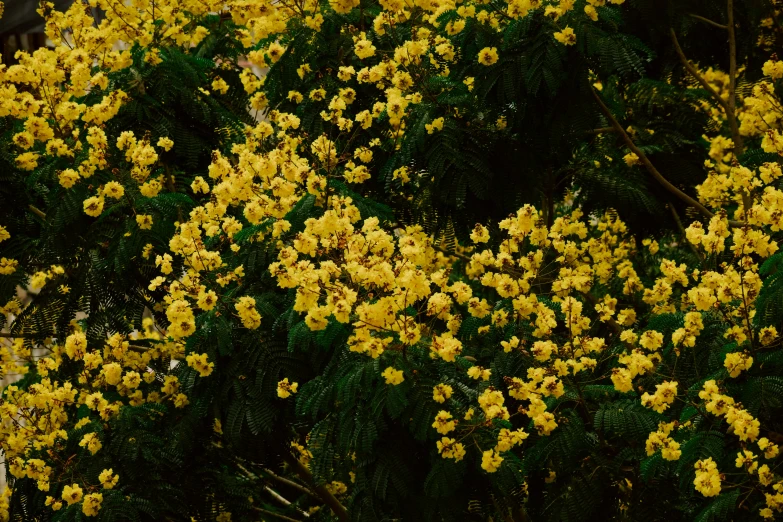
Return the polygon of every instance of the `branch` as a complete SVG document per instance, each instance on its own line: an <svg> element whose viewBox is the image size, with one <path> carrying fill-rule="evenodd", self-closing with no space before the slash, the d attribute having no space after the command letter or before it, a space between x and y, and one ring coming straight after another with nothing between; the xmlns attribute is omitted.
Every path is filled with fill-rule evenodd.
<svg viewBox="0 0 783 522"><path fill-rule="evenodd" d="M655 167L641 149L639 149L614 116L594 89L590 89L601 110L622 138L630 150L638 156L650 174L665 188L670 192L688 204L694 207L702 214L709 218L713 217L713 213L697 201L683 192L667 180Z"/></svg>
<svg viewBox="0 0 783 522"><path fill-rule="evenodd" d="M727 114L731 131L734 146L733 151L735 160L738 160L743 151L743 139L739 131L736 115L736 80L737 74L736 43L736 39L733 8L733 0L727 0L727 20L729 43L729 60L730 64L729 79L729 98L728 102L729 110ZM746 217L748 211L752 205L752 201L748 192L742 189L741 194L744 210Z"/></svg>
<svg viewBox="0 0 783 522"><path fill-rule="evenodd" d="M288 500L268 486L264 485L263 487L273 498L286 507L292 507L292 502ZM298 512L306 518L310 517L309 513L306 512L294 505L294 507Z"/></svg>
<svg viewBox="0 0 783 522"><path fill-rule="evenodd" d="M613 133L617 130L613 127L601 127L603 128L598 128L585 131L586 136L587 135L598 135L606 133Z"/></svg>
<svg viewBox="0 0 783 522"><path fill-rule="evenodd" d="M128 347L129 350L134 351L139 353L143 353L154 349L155 348L146 347L138 345L133 345L129 344Z"/></svg>
<svg viewBox="0 0 783 522"><path fill-rule="evenodd" d="M289 517L270 511L257 507L253 506L253 509L258 512L270 516L291 522L302 522L298 519Z"/></svg>
<svg viewBox="0 0 783 522"><path fill-rule="evenodd" d="M0 332L0 338L9 338L38 339L45 339L49 336L43 336L36 334L22 334L6 333Z"/></svg>
<svg viewBox="0 0 783 522"><path fill-rule="evenodd" d="M678 42L674 29L670 28L670 35L676 51L681 61L690 75L694 77L705 90L707 90L716 101L724 110L728 116L730 112L733 112L717 91L700 75L698 71L688 60Z"/></svg>
<svg viewBox="0 0 783 522"><path fill-rule="evenodd" d="M743 139L739 131L736 115L736 43L733 14L733 0L728 0L728 23L730 72L729 73L730 81L728 103L724 100L716 90L705 80L688 60L679 44L674 30L670 28L670 34L678 56L688 72L708 91L724 110L732 134L733 152L735 159L739 158L743 148ZM752 203L748 194L743 190L741 194L744 210L749 209Z"/></svg>
<svg viewBox="0 0 783 522"><path fill-rule="evenodd" d="M271 494L275 499L286 507L291 506L291 502L283 497L278 493L268 486L264 485L264 490Z"/></svg>
<svg viewBox="0 0 783 522"><path fill-rule="evenodd" d="M729 28L725 25L720 24L709 19L695 14L690 14L687 16L689 16L695 19L706 23L718 28L725 30Z"/></svg>
<svg viewBox="0 0 783 522"><path fill-rule="evenodd" d="M262 470L271 478L288 486L297 490L302 493L306 494L314 498L318 498L311 490L293 481L278 475L266 468Z"/></svg>
<svg viewBox="0 0 783 522"><path fill-rule="evenodd" d="M288 500L264 483L263 489L270 494L273 498L286 507L292 507L292 502ZM245 474L245 476L252 480L258 480L259 477L245 468L240 462L236 461L234 462L240 470ZM296 506L293 507L302 514L305 518L309 518L309 514Z"/></svg>
<svg viewBox="0 0 783 522"><path fill-rule="evenodd" d="M287 452L283 455L285 460L306 484L308 484L311 488L320 498L328 506L341 522L350 522L350 518L344 506L322 485L316 484L312 475L306 467L296 458Z"/></svg>
<svg viewBox="0 0 783 522"><path fill-rule="evenodd" d="M28 204L28 209L44 221L46 221L46 217L47 217L45 213L33 205L31 203L29 206Z"/></svg>
<svg viewBox="0 0 783 522"><path fill-rule="evenodd" d="M730 66L729 77L730 81L729 88L729 101L728 99L729 112L727 113L734 143L734 154L737 159L742 152L743 144L743 140L740 134L735 115L736 101L736 78L737 72L736 49L736 39L734 23L733 6L733 0L728 0L727 7L727 18L729 45L729 56ZM745 206L747 211L748 205ZM745 200L745 195L742 199Z"/></svg>

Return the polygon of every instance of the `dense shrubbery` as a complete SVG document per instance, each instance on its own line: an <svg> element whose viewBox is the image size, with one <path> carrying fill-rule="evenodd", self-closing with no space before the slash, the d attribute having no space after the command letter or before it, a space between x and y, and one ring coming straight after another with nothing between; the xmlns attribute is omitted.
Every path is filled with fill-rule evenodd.
<svg viewBox="0 0 783 522"><path fill-rule="evenodd" d="M9 484L0 498L0 520L425 520L738 520L780 517L783 505L778 444L783 443L783 283L777 242L783 222L781 107L780 14L770 1L652 0L379 0L279 0L88 0L60 13L42 3L48 37L56 44L0 66L0 308L7 320L0 344L0 375L16 381L0 397L0 442ZM94 7L105 12L100 25L91 17Z"/></svg>

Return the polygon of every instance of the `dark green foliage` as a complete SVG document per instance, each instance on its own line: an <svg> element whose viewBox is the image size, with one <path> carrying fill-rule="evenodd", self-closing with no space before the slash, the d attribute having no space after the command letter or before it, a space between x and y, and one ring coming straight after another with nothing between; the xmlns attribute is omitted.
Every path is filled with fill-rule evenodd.
<svg viewBox="0 0 783 522"><path fill-rule="evenodd" d="M715 522L729 520L736 507L736 503L740 495L740 491L736 489L732 491L718 495L710 504L700 511L694 520L697 522Z"/></svg>
<svg viewBox="0 0 783 522"><path fill-rule="evenodd" d="M273 481L275 472L294 477L290 444L308 442L311 476L318 486L343 481L351 492L339 497L354 521L591 520L688 521L748 520L756 514L740 509L739 487L709 500L693 492L694 462L710 457L728 470L742 445L725 431L725 422L695 406L705 380L715 379L768 429L783 433L783 355L760 347L751 370L732 381L723 365L724 355L737 347L723 338L722 318L708 312L697 345L678 354L669 339L683 324L682 312L640 316L633 326L662 332L661 366L679 381L679 401L663 415L640 405L640 396L661 381L653 373L636 378L634 392L620 393L609 380L564 374L565 394L545 399L559 426L549 435L540 434L526 414L527 402L506 398L511 418L494 420L464 438L469 454L459 462L438 456L433 418L446 409L461 423L483 389L507 389L507 378L525 378L535 362L528 351L502 352L499 343L517 334L526 350L537 340L527 319L484 332L493 320L464 314L456 335L466 346L454 364L438 363L437 372L420 370L431 355L422 347L395 347L380 360L348 349L351 326L331 318L324 330L311 331L294 306L294 291L278 287L267 267L278 258L273 242L258 239L273 223L248 224L238 209L228 209L245 227L231 239L242 248L224 269L245 268L242 280L222 288L225 304L243 295L254 297L263 325L253 331L237 326L232 303L199 316L198 330L185 342L186 353L206 353L218 370L207 380L183 363L174 370L189 407L153 403L124 407L120 416L71 431L63 449L75 458L73 469L93 482L109 466L122 477L121 488L105 492L100 521L214 520L219 512L232 511L235 520L262 520L261 509L291 518L322 502L288 484ZM330 173L326 193L351 198L363 219L374 217L389 227L418 224L437 236L447 251L467 242L474 223L495 224L526 203L537 205L549 226L558 218L556 204L571 192L587 215L618 214L633 231L656 235L666 250L659 255L640 253L639 276L649 288L656 279L662 257L709 269L724 259L700 260L685 249L666 246L682 240L676 216L686 217L686 207L660 186L643 167L625 164L626 146L594 103L592 84L601 79L599 96L667 179L693 196L710 149L703 133L721 131L700 106L710 95L685 76L668 38L673 27L693 62L725 68L725 36L687 16L690 12L723 21L723 2L628 0L625 6L602 6L598 23L574 23L578 45L566 48L551 37L556 25L572 23L571 13L558 22L540 12L509 23L501 34L471 18L454 41L459 59L447 77L416 63L423 80L421 103L411 104L404 135L395 143L376 125L353 136L334 137L341 146L367 146L376 139L371 180L358 186ZM1 253L29 266L67 265L69 292L58 291L59 279L51 281L12 325L11 333L63 338L72 331L71 321L82 312L88 341L103 346L108 336L136 331L151 314L160 325L169 324L161 303L165 290L148 288L157 271L154 256L167 252L174 225L210 199L189 188L196 175L205 177L215 150L233 159L232 145L244 140L244 124L254 124L235 62L245 52L236 39L237 26L226 17L211 14L202 21L211 35L189 51L162 48L160 65L149 65L140 46L133 49L133 66L110 76L112 88L123 88L131 98L105 128L111 156L123 157L116 144L119 133L131 129L138 138L170 136L175 144L152 174L165 186L157 197L133 196L108 203L98 219L86 217L81 203L102 183L131 176L130 168L97 171L91 181L66 190L56 182L57 172L71 164L63 158L46 157L32 174L16 170L8 143L20 127L0 117L0 223L12 232ZM288 49L268 71L266 87L270 108L300 116L302 133L313 139L329 129L309 91L322 87L331 95L344 86L333 72L342 65L364 66L353 54L354 29L371 32L369 20L380 11L374 2L343 16L330 11L319 33L297 26L282 40ZM84 521L78 506L52 512L32 479L13 479L12 521ZM783 326L783 254L777 253L760 267L766 282L756 303L755 326ZM765 1L737 1L741 56L749 71L761 70L756 44ZM492 448L501 429L524 429L530 437L492 475L481 469L481 451ZM667 419L680 419L673 435L683 454L675 463L645 449L646 439ZM324 212L323 200L309 193L286 214L292 238ZM595 321L588 335L605 336L609 347L594 373L608 376L624 347L608 324ZM548 274L531 282L541 302L563 317ZM230 65L219 74L230 85L227 95L200 95L216 75L216 58ZM379 48L390 48L412 37L399 27L373 37ZM752 142L740 162L751 168L776 159ZM0 304L7 302L26 281L15 275L0 277ZM92 458L78 443L87 430L100 434L104 449ZM624 294L619 277L591 289L590 298ZM390 362L406 372L403 384L385 386L381 373ZM302 384L295 399L278 399L277 384L283 377ZM486 68L472 59L488 45L500 49L500 61ZM464 374L474 364L491 368L491 380L474 385ZM433 401L433 385L452 385L455 394L443 404ZM152 214L154 228L139 232L129 214ZM68 359L49 378L68 380L79 368ZM490 292L462 275L462 260L448 277L470 282L477 297ZM171 362L166 358L149 362L159 385ZM377 96L377 88L368 82L356 89L359 101ZM282 507L264 487L279 488L293 504ZM442 131L429 133L426 126L438 117L446 118ZM649 311L639 292L624 303ZM33 372L16 384L27 388L42 378ZM144 353L156 343L138 340L132 348ZM394 171L409 169L411 181L404 185ZM332 519L324 505L310 520ZM288 98L292 89L306 95L299 105ZM306 61L313 70L301 78L296 69ZM558 254L548 250L544 265L553 267ZM455 12L445 12L439 22L456 20ZM495 307L512 311L511 298ZM472 91L461 79L475 78ZM84 100L101 98L98 88ZM489 3L503 13L506 4ZM390 119L385 109L376 121ZM213 247L221 238L204 239Z"/></svg>
<svg viewBox="0 0 783 522"><path fill-rule="evenodd" d="M655 431L660 417L653 412L641 406L637 400L624 400L613 403L603 403L595 414L594 425L596 430L606 436L615 436L625 439L646 439L650 432Z"/></svg>

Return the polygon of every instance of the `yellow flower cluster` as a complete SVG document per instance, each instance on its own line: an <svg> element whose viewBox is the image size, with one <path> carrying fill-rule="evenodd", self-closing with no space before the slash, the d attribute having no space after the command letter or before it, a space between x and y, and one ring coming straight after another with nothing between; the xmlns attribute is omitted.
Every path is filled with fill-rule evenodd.
<svg viewBox="0 0 783 522"><path fill-rule="evenodd" d="M444 458L459 461L478 447L483 470L493 474L504 464L503 454L524 443L530 434L502 423L526 416L538 437L552 434L560 419L550 405L590 381L611 382L618 393L641 392L641 404L663 415L678 400L678 383L661 364L669 340L679 358L696 346L708 323L720 317L723 337L733 345L722 361L730 377L741 379L753 366L756 346L774 346L779 337L775 327L754 331L755 303L763 286L757 263L779 250L771 234L783 230L783 192L777 187L783 172L777 162L753 170L738 164L730 138L711 136L708 177L697 189L702 202L717 211L708 223L694 222L684 231L688 242L709 259L726 258L696 271L666 258L643 275L655 280L646 286L636 264L637 244L617 215L583 216L581 210L564 206L551 221L528 204L494 227L475 226L460 275L438 241L418 225L392 227L375 217L363 216L352 198L333 194L330 179L359 184L372 178L380 138L356 146L346 135L373 127L397 146L414 108L427 96L422 63L446 78L457 55L452 38L465 30L468 19L500 34L511 20L541 9L555 23L574 8L574 1L508 0L503 11L481 2L383 0L371 28L353 33L352 52L362 65L341 64L335 73L342 86L288 92L289 101L320 104L320 117L329 132L305 138L297 115L269 109L263 81L247 70L240 77L253 109L263 112L264 120L244 128L245 141L214 155L207 171L189 186L203 200L178 221L165 251L150 244L144 254L161 273L150 281L149 291L166 290L155 309L169 320L167 328L145 319L145 330L129 336L115 334L96 347L75 322L65 339L45 341L34 367L42 378L25 391L9 385L0 404L0 442L11 476L33 478L44 492L57 475L49 462L31 457L33 450L59 451L73 426L83 427L73 410L82 405L103 422L116 417L123 406L167 401L179 409L189 404L175 375L157 376L148 369L151 360L183 360L204 378L216 369L207 353L185 353L185 341L196 333L202 316L224 314L251 330L261 329L263 304L254 297L223 292L230 284L242 285L246 268L229 263L250 242L273 244L277 258L267 269L279 288L293 293L294 309L313 332L337 322L349 329L348 350L379 361L385 383L393 387L405 382L404 372L394 367L410 350L421 349L432 365L451 365L459 370L435 377L431 400L441 406L430 427L441 436L434 448ZM93 3L107 12L107 23L95 27L80 2L60 16L45 9L47 35L58 47L19 54L19 64L0 68L0 116L18 119L21 129L13 137L17 167L33 171L43 156L83 159L56 174L65 191L84 184L114 161L124 161L124 175L92 187L82 206L91 218L135 194L154 199L174 183L160 167L161 158L176 145L172 139L121 133L115 143L120 159L110 158L105 126L130 99L129 93L109 89L108 73L130 68L134 56L118 42L136 41L148 64L162 63L160 49L168 45L188 49L208 36L198 17L221 11L243 27L237 34L246 49L248 60L261 68L277 62L289 51L273 38L286 32L288 19L300 17L309 29L319 32L327 9L344 15L360 7L355 0L308 3L301 14L285 4L210 0L157 1L154 21L148 0L126 4L97 0ZM740 134L761 139L764 151L783 154L783 112L772 83L756 84L740 110ZM778 446L761 436L761 423L724 391L718 378L704 382L698 406L728 422L728 431L744 444L756 442L767 460L778 457ZM523 354L530 364L524 373L493 384L493 372L475 348L475 340L493 338L495 352ZM736 461L777 493L767 493L768 510L783 510L783 487L748 449ZM647 438L646 453L677 461L681 454L672 423L662 423ZM81 502L86 517L99 513L104 496L67 484L60 499L46 498L53 510ZM0 374L24 373L34 356L19 339L0 349ZM697 461L694 487L706 497L721 493L721 478L714 460ZM683 324L670 335L644 326L641 302L655 315L683 313ZM389 50L378 48L388 27L415 19L410 37ZM306 198L321 212L294 231L286 215ZM65 362L83 365L79 383L62 383L47 377ZM66 275L62 266L30 274L30 287L39 288ZM197 96L231 96L230 84L216 74ZM497 47L488 46L469 58L472 64L491 67L502 59ZM425 123L427 134L447 133L451 111ZM84 434L78 445L93 455L103 447L97 431ZM402 166L392 173L394 182L409 184L422 173ZM565 47L576 44L575 30L566 25L552 36ZM299 383L279 380L276 395L284 399L297 393ZM587 0L583 13L595 22L606 0ZM783 77L783 64L771 59L762 72L774 81ZM103 489L113 489L119 478L108 468L98 477ZM138 230L151 230L156 222L151 214L134 215ZM0 276L15 274L19 262L0 257ZM61 40L66 28L81 27L76 47ZM372 102L362 107L356 100L359 89L375 89ZM0 309L4 315L19 313L21 305L13 300ZM652 257L660 252L660 243L648 239L643 245ZM297 73L301 79L313 74L309 63L299 63ZM466 385L477 392L469 405L459 393ZM460 333L468 318L479 325L470 336ZM238 239L248 223L257 228L250 239ZM709 82L723 84L725 75L712 70ZM449 10L458 16L443 25L437 20ZM623 157L630 167L641 160L634 152ZM304 446L296 446L305 463L313 454ZM467 76L459 84L471 91L475 80ZM88 91L97 101L91 105L79 102ZM595 335L604 327L614 331L614 338ZM478 445L479 433L495 446ZM11 236L0 225L0 243ZM507 125L493 116L493 128ZM731 220L726 207L737 205Z"/></svg>
<svg viewBox="0 0 783 522"><path fill-rule="evenodd" d="M677 395L677 382L666 381L656 386L656 391L654 394L644 393L641 398L641 401L643 405L650 408L659 413L663 413L674 401Z"/></svg>
<svg viewBox="0 0 783 522"><path fill-rule="evenodd" d="M681 455L680 444L674 440L669 436L674 427L674 423L660 423L657 431L650 433L646 442L645 450L648 456L651 456L660 449L662 457L666 460L674 461L679 459Z"/></svg>
<svg viewBox="0 0 783 522"><path fill-rule="evenodd" d="M721 477L716 464L711 457L704 460L700 460L694 464L696 475L693 482L697 491L706 497L710 497L718 495L721 490Z"/></svg>

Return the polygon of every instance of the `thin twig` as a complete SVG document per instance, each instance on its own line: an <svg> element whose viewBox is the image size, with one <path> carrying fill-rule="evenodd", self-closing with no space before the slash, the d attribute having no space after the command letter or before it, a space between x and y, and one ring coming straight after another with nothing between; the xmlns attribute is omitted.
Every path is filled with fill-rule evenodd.
<svg viewBox="0 0 783 522"><path fill-rule="evenodd" d="M694 14L689 14L689 16L695 19L706 23L718 28L725 30L728 28L726 25L720 24L714 21L704 17Z"/></svg>

